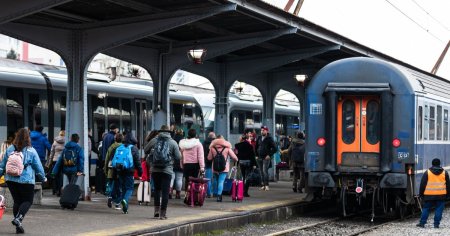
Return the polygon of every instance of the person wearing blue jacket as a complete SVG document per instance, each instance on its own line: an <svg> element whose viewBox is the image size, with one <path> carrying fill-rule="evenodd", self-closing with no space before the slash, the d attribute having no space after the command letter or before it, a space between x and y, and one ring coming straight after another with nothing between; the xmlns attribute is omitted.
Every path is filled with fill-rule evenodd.
<svg viewBox="0 0 450 236"><path fill-rule="evenodd" d="M46 151L47 149L50 153L51 147L51 145L48 140L46 136L42 133L43 131L43 127L39 125L35 126L35 130L30 133L31 143L31 144L38 154L41 161L41 163L44 167L46 160Z"/></svg>
<svg viewBox="0 0 450 236"><path fill-rule="evenodd" d="M63 188L69 183L75 181L74 178L83 175L84 169L84 152L82 147L78 144L79 140L79 135L75 133L71 135L71 140L66 144L64 149L61 154L52 171L52 176L56 176L58 172L62 170L63 175L64 173L64 184Z"/></svg>
<svg viewBox="0 0 450 236"><path fill-rule="evenodd" d="M12 196L14 202L13 207L13 214L14 218L11 223L16 227L16 233L20 234L25 232L22 223L25 216L33 202L34 194L35 176L41 181L46 182L45 173L38 154L34 148L32 147L28 129L22 128L18 130L18 131L12 145L7 149L0 164L0 177L4 175L9 190ZM6 173L6 166L9 157L15 150L21 150L23 158L24 168L20 176L12 176Z"/></svg>

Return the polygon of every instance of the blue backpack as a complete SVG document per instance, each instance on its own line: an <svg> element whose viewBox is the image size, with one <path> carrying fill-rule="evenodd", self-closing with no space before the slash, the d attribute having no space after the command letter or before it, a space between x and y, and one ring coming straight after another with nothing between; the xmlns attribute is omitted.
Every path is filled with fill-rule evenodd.
<svg viewBox="0 0 450 236"><path fill-rule="evenodd" d="M118 170L123 170L130 169L134 167L132 153L131 148L132 150L133 145L128 145L127 147L123 144L121 144L121 145L117 147L114 156L112 160L112 167Z"/></svg>

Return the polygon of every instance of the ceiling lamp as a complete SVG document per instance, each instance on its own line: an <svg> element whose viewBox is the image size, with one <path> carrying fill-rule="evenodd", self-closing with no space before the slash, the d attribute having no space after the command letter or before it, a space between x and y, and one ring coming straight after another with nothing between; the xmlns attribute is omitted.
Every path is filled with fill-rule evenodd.
<svg viewBox="0 0 450 236"><path fill-rule="evenodd" d="M189 50L188 49L187 55L189 59L190 60L196 64L202 64L204 59L206 55L207 50L203 48L197 47L194 48Z"/></svg>
<svg viewBox="0 0 450 236"><path fill-rule="evenodd" d="M238 81L235 87L236 93L242 93L245 85L245 83L243 82Z"/></svg>
<svg viewBox="0 0 450 236"><path fill-rule="evenodd" d="M308 77L307 75L303 74L299 74L295 75L295 78L298 84L298 85L303 87L305 82Z"/></svg>

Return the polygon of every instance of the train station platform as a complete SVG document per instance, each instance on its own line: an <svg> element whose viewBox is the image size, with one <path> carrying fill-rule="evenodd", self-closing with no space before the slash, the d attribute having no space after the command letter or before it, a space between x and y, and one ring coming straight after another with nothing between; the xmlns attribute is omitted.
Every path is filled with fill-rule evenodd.
<svg viewBox="0 0 450 236"><path fill-rule="evenodd" d="M230 196L224 196L221 203L216 202L214 198L207 198L203 207L190 207L185 205L182 199L170 199L167 215L168 220L161 220L153 218L153 202L148 206L138 204L134 195L130 201L129 214L122 214L121 210L110 209L106 205L106 197L100 194L92 194L92 201L80 201L78 207L74 210L61 210L58 197L51 195L51 191L45 190L42 205L33 205L26 217L23 224L26 234L31 235L155 235L193 235L203 232L238 227L251 223L280 220L287 218L302 211L307 211L303 200L305 194L293 193L290 182L279 181L270 185L270 191L261 191L256 187L251 187L249 193L251 197L247 198L241 203L232 202ZM11 209L7 209L0 223L0 235L15 234L15 227L11 224L12 214Z"/></svg>

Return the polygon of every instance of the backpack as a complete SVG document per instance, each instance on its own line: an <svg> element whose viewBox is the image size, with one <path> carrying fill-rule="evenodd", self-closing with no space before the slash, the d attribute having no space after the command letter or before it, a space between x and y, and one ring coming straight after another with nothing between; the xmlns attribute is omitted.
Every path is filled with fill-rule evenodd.
<svg viewBox="0 0 450 236"><path fill-rule="evenodd" d="M301 144L295 143L291 152L292 159L294 162L303 163L304 163L304 158L305 148L304 144Z"/></svg>
<svg viewBox="0 0 450 236"><path fill-rule="evenodd" d="M158 137L156 142L153 148L149 158L151 159L152 166L155 167L160 168L164 168L171 164L171 159L169 153L169 145L167 140L163 138Z"/></svg>
<svg viewBox="0 0 450 236"><path fill-rule="evenodd" d="M15 150L9 154L8 159L6 165L6 174L10 175L11 176L21 176L23 170L28 166L23 164L24 159L23 154L21 151L17 151L15 147Z"/></svg>
<svg viewBox="0 0 450 236"><path fill-rule="evenodd" d="M228 157L225 159L222 153L226 149L225 147L219 152L216 147L212 147L215 149L216 153L214 157L213 158L213 170L219 172L221 172L225 170L226 168L226 164L228 160Z"/></svg>
<svg viewBox="0 0 450 236"><path fill-rule="evenodd" d="M63 151L62 156L63 154L63 165L66 166L70 167L78 165L77 164L77 160L78 152L77 152L72 148L65 148Z"/></svg>
<svg viewBox="0 0 450 236"><path fill-rule="evenodd" d="M112 167L118 170L124 170L133 168L134 166L132 154L131 148L132 150L133 145L128 145L127 147L123 144L121 144L121 145L117 147L114 156L112 160Z"/></svg>

